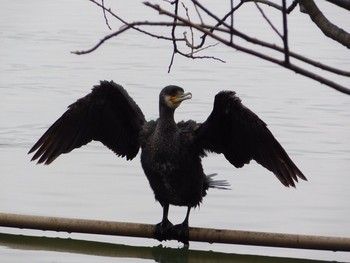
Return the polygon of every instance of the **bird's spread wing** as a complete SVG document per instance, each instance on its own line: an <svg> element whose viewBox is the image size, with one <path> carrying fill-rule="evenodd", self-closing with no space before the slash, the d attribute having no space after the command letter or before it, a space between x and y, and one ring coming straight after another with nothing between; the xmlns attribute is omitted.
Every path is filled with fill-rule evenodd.
<svg viewBox="0 0 350 263"><path fill-rule="evenodd" d="M236 167L241 167L252 159L274 173L284 186L295 186L294 181L298 182L298 177L304 180L307 180L303 174L293 162L280 144L274 137L263 121L254 113L242 104L240 99L231 91L222 91L216 95L213 110L211 114L205 122L201 125L197 131L197 138L200 145L205 150L224 154L227 160Z"/></svg>
<svg viewBox="0 0 350 263"><path fill-rule="evenodd" d="M93 140L99 141L112 150L118 155L131 159L135 157L139 149L139 133L141 128L145 121L145 117L139 107L123 88L123 87L111 81L101 81L100 85L94 86L91 93L71 104L68 109L43 135L31 149L29 153L36 151L32 160L38 159L38 163L42 163L49 164L57 158L61 153L67 153L88 143Z"/></svg>

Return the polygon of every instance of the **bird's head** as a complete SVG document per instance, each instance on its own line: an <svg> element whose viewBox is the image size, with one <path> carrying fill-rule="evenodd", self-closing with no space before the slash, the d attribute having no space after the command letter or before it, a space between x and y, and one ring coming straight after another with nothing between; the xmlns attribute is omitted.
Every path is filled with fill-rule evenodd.
<svg viewBox="0 0 350 263"><path fill-rule="evenodd" d="M190 92L186 93L184 91L182 88L174 85L169 85L162 89L162 90L159 97L160 105L163 105L171 109L175 109L180 105L182 101L192 98L192 94Z"/></svg>

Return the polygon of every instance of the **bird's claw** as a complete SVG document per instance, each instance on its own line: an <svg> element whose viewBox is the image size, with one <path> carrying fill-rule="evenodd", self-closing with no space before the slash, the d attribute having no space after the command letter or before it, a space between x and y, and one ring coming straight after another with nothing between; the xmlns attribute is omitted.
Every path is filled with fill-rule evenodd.
<svg viewBox="0 0 350 263"><path fill-rule="evenodd" d="M184 224L179 224L171 227L170 232L171 239L173 239L183 243L183 244L188 245L189 243L189 230L188 225Z"/></svg>
<svg viewBox="0 0 350 263"><path fill-rule="evenodd" d="M171 239L171 229L173 226L173 224L168 220L164 221L163 221L155 225L154 232L153 234L155 239L160 240L158 241L169 240Z"/></svg>

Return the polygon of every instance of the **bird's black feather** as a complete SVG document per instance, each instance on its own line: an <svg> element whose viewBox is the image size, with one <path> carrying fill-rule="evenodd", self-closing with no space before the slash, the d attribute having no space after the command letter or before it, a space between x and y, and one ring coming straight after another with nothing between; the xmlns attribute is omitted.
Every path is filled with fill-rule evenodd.
<svg viewBox="0 0 350 263"><path fill-rule="evenodd" d="M254 113L242 104L240 100L233 91L222 91L216 95L212 112L204 123L197 123L192 120L175 123L174 118L175 109L185 100L191 98L191 93L184 93L183 89L173 85L165 87L159 95L159 118L154 121L146 121L142 111L123 88L112 81L101 81L100 85L95 86L91 93L71 104L66 112L49 128L31 149L29 153L35 152L32 160L38 159L38 163L51 164L60 154L67 153L88 143L93 140L100 141L118 155L130 159L134 158L141 146L141 163L156 198L163 207L163 218L161 223L156 226L155 237L160 240L172 237L174 233L188 233L188 219L191 207L195 207L199 205L209 188L227 189L228 183L224 180L214 180L212 175L205 175L200 159L205 156L206 151L218 153L222 153L230 163L239 168L254 160L275 174L284 186L294 186L298 178L306 179L261 119ZM168 218L169 205L188 206L185 221L180 225L173 227ZM175 237L185 243L188 237Z"/></svg>
<svg viewBox="0 0 350 263"><path fill-rule="evenodd" d="M99 141L112 150L118 155L132 160L136 155L139 149L139 133L145 121L143 113L131 97L127 93L123 87L111 81L101 81L99 85L95 86L90 93L69 106L67 111L49 128L31 149L29 153L36 151L32 160L38 159L38 163L42 163L49 164L57 158L60 154L67 153L88 143L94 140Z"/></svg>
<svg viewBox="0 0 350 263"><path fill-rule="evenodd" d="M298 177L306 181L306 178L289 157L286 152L267 127L266 123L261 120L257 115L241 103L241 100L231 91L223 91L216 95L213 110L208 118L199 128L197 132L198 140L205 150L219 153L223 153L227 160L236 167L239 168L247 164L252 160L254 160L269 170L273 172L283 185L288 186L295 186L294 181L298 181Z"/></svg>

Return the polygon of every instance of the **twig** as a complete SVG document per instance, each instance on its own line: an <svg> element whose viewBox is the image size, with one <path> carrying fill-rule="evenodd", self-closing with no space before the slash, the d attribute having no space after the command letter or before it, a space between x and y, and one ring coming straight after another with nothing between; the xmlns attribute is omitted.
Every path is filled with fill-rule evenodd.
<svg viewBox="0 0 350 263"><path fill-rule="evenodd" d="M314 1L312 0L300 0L300 4L306 11L306 12L323 33L330 38L335 40L339 43L350 49L350 33L347 32L341 28L330 22L318 8Z"/></svg>
<svg viewBox="0 0 350 263"><path fill-rule="evenodd" d="M350 11L350 1L348 0L326 0L326 1L338 6L347 10Z"/></svg>
<svg viewBox="0 0 350 263"><path fill-rule="evenodd" d="M175 39L175 34L177 18L176 19L178 12L178 0L176 0L172 3L176 6L174 8L175 18L174 16L173 21L174 25L172 27L171 34L173 41L172 39L173 47L173 51L170 62L168 68L168 73L170 73L171 69L172 66L175 58L175 55L178 51L177 47L177 43Z"/></svg>
<svg viewBox="0 0 350 263"><path fill-rule="evenodd" d="M129 29L133 29L150 36L174 42L176 48L173 53L169 69L170 70L172 64L176 53L189 58L210 58L222 61L222 60L212 57L205 56L199 57L194 57L195 51L188 54L182 52L177 49L177 41L186 41L186 38L175 38L175 31L178 26L185 27L191 27L202 33L202 42L192 49L202 50L206 37L208 36L226 45L235 49L260 58L272 62L301 74L305 76L318 81L346 94L350 94L350 89L340 85L302 68L296 66L274 58L257 51L249 49L244 46L238 45L224 39L217 34L214 34L214 31L219 31L228 34L233 34L253 44L256 44L285 54L285 48L253 38L233 28L232 25L228 25L225 21L230 15L242 5L242 2L222 18L219 18L195 0L192 0L193 4L198 7L198 14L200 9L208 15L216 20L217 24L213 26L202 24L197 24L180 17L176 14L164 10L157 5L153 5L147 2L144 4L173 19L177 22L147 22L149 21L128 23L108 9L106 11L126 25L114 33L106 36L92 48L90 50L71 52L77 54L85 54L94 51L106 41L124 32ZM350 76L350 72L327 66L319 62L289 51L289 56L316 67L337 74L349 77ZM141 29L137 26L171 26L173 34L171 37L167 37L159 35ZM105 7L93 0L90 1L103 8ZM172 4L176 5L177 1L173 1Z"/></svg>
<svg viewBox="0 0 350 263"><path fill-rule="evenodd" d="M210 28L210 32L215 32L213 31L218 30L221 25L225 22L228 17L233 16L234 12L240 8L243 4L245 2L241 1L239 5L229 11L222 19L218 20L217 24L214 27ZM192 1L196 7L197 10L198 8L198 7L204 11L205 13L209 12L203 5L196 0L192 0ZM201 38L202 38L202 42L196 47L199 48L203 47L207 36L208 35L204 33ZM235 33L231 32L230 32L231 35ZM233 27L232 28L233 30Z"/></svg>
<svg viewBox="0 0 350 263"><path fill-rule="evenodd" d="M186 41L186 45L191 48L191 54L193 54L194 40L194 34L192 28L193 27L189 27L191 34L191 42L188 41L186 36L186 32L184 32L184 37ZM190 20L191 22L189 14L188 9L182 1L182 5L186 12L186 16L189 22Z"/></svg>
<svg viewBox="0 0 350 263"><path fill-rule="evenodd" d="M234 14L232 11L230 17L231 19L230 20L231 28L234 28ZM230 2L231 6L231 10L235 9L234 8L234 0L231 0ZM230 42L233 42L233 34L230 34Z"/></svg>
<svg viewBox="0 0 350 263"><path fill-rule="evenodd" d="M269 19L264 12L257 2L254 2L257 8L265 20L280 38L283 39L283 36L281 34Z"/></svg>
<svg viewBox="0 0 350 263"><path fill-rule="evenodd" d="M267 5L276 9L280 11L284 10L283 9L283 7L271 1L265 0L241 0L241 3L250 2L259 3ZM300 0L294 0L291 4L286 10L287 14L290 14L295 8L298 5L299 1Z"/></svg>
<svg viewBox="0 0 350 263"><path fill-rule="evenodd" d="M193 2L195 10L202 25L203 23L204 25L204 20L203 20L201 15L196 4L194 3Z"/></svg>
<svg viewBox="0 0 350 263"><path fill-rule="evenodd" d="M202 27L209 29L209 32L214 32L214 30L233 34L251 43L259 45L276 51L284 53L284 49L276 45L265 42L255 38L253 38L235 29L230 28L224 21L216 16L211 12L203 6L199 4L198 6L211 17L216 20L217 20L219 25L224 25L229 30L225 30L216 26L212 29L207 25ZM336 74L345 76L350 77L350 72L331 67L317 61L312 60L293 52L289 51L290 56L308 64Z"/></svg>
<svg viewBox="0 0 350 263"><path fill-rule="evenodd" d="M288 36L288 26L287 21L286 4L286 0L282 0L282 4L283 10L282 9L283 25L283 43L284 47L285 63L288 64L290 63L289 56Z"/></svg>
<svg viewBox="0 0 350 263"><path fill-rule="evenodd" d="M88 0L91 2L103 9L106 13L107 12L118 20L124 24L127 24L127 22L119 16L117 16L113 11L112 13L111 9L109 9L105 8L105 6L94 0Z"/></svg>
<svg viewBox="0 0 350 263"><path fill-rule="evenodd" d="M102 8L105 21L106 24L111 31L113 29L110 27L108 19L106 15L106 9L104 5L104 0L101 0L101 1L103 8Z"/></svg>
<svg viewBox="0 0 350 263"><path fill-rule="evenodd" d="M294 0L291 5L287 8L286 12L288 13L286 14L290 14L298 4L299 2L299 0Z"/></svg>
<svg viewBox="0 0 350 263"><path fill-rule="evenodd" d="M135 26L141 26L145 25L150 26L174 26L173 22L158 22L142 21L138 21L140 22L135 22L127 24L122 27L117 31L106 36L101 39L96 45L89 49L81 51L72 51L71 53L78 55L81 55L90 53L96 50L97 49L104 43L108 40L119 35L124 32L130 29L133 29L150 36L153 37L170 41L170 40L173 41L174 39L172 38L159 35L156 35L138 28ZM180 39L176 38L175 39L175 41L185 41L185 39L181 38ZM175 25L178 26L185 26L184 24L180 23L176 24Z"/></svg>
<svg viewBox="0 0 350 263"><path fill-rule="evenodd" d="M283 8L279 5L271 1L265 0L242 0L240 1L244 3L247 2L254 2L255 4L257 3L261 3L269 6L281 11L282 9Z"/></svg>
<svg viewBox="0 0 350 263"><path fill-rule="evenodd" d="M82 51L72 51L71 53L80 55L85 54L91 53L95 50L105 42L111 38L120 34L129 29L133 29L146 34L153 37L170 41L175 40L172 38L153 34L142 30L136 26L174 26L173 22L159 22L141 21L130 23L129 24L117 31L111 34L106 36L99 41L95 46L90 49ZM251 43L260 45L267 48L280 52L284 52L284 49L276 45L265 42L248 36L236 30L232 31L231 29L227 29L219 28L217 25L213 26L203 24L200 26L207 30L210 32L218 31L229 34L232 33ZM343 76L350 77L350 72L331 67L322 63L315 61L291 51L289 51L290 56L308 64L330 72ZM187 25L183 23L177 23L176 26L186 27ZM174 39L177 41L186 41L180 38L181 39ZM203 35L208 35L205 31ZM201 48L199 44L196 48ZM212 17L215 19L219 19L214 16ZM112 12L111 15L116 16ZM222 24L222 21L219 22Z"/></svg>
<svg viewBox="0 0 350 263"><path fill-rule="evenodd" d="M297 73L318 81L346 94L350 95L350 89L340 85L330 80L316 74L299 67L290 63L288 64L283 61L274 58L257 51L249 49L226 40L219 36L210 32L208 29L196 24L191 23L182 17L176 16L177 20L185 24L190 25L197 30L202 32L208 35L214 39L226 45L235 49L262 59L279 65L294 71ZM155 5L148 2L145 2L144 4L156 10L161 14L172 17L176 15L163 9L159 5ZM253 43L262 41L252 40Z"/></svg>

